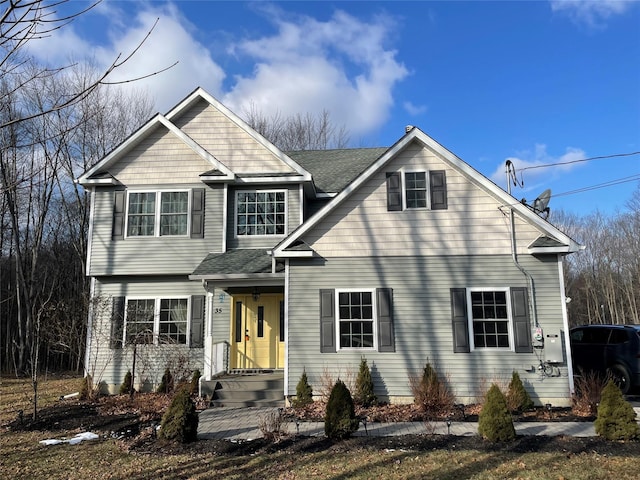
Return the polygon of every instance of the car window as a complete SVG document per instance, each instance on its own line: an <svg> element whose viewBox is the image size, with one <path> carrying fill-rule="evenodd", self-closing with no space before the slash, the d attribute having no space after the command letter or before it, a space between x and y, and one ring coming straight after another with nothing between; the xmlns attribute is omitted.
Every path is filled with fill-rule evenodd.
<svg viewBox="0 0 640 480"><path fill-rule="evenodd" d="M589 328L584 330L584 335L581 343L598 344L606 344L608 340L610 330L605 328Z"/></svg>
<svg viewBox="0 0 640 480"><path fill-rule="evenodd" d="M580 330L574 330L571 332L571 336L570 338L572 343L582 343L584 334L584 330L582 329L578 329Z"/></svg>
<svg viewBox="0 0 640 480"><path fill-rule="evenodd" d="M626 331L621 329L616 329L611 331L611 335L609 339L609 344L620 344L628 341L628 335Z"/></svg>

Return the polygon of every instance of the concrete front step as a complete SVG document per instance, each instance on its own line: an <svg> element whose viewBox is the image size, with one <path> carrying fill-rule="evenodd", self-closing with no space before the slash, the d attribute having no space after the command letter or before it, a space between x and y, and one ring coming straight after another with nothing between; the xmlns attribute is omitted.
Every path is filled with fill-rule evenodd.
<svg viewBox="0 0 640 480"><path fill-rule="evenodd" d="M276 373L227 375L208 382L203 382L202 389L203 394L211 397L210 405L220 407L252 407L256 406L265 407L269 406L278 407L284 406L284 373L274 372Z"/></svg>

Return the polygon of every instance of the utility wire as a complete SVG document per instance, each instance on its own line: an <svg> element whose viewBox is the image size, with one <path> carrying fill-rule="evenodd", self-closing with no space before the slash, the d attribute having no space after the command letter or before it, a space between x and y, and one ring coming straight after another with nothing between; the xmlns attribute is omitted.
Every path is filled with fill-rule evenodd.
<svg viewBox="0 0 640 480"><path fill-rule="evenodd" d="M550 164L535 165L521 168L518 170L521 172L526 170L552 167L561 165L565 165L583 162L595 160L606 159L620 157L631 156L640 154L640 150L635 152L621 153L602 156L593 157L582 159L574 160L563 162L550 163Z"/></svg>

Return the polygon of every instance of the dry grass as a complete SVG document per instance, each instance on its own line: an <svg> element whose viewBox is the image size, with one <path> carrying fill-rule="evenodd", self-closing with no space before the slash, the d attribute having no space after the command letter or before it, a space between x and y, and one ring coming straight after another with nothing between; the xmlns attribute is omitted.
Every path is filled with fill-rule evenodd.
<svg viewBox="0 0 640 480"><path fill-rule="evenodd" d="M436 436L432 446L429 438L409 439L356 439L335 443L317 439L289 438L279 444L261 444L202 441L190 445L165 449L158 447L143 453L139 450L129 450L124 442L105 437L76 445L41 446L38 442L42 439L65 436L65 431L14 432L0 428L0 473L3 478L38 478L57 479L80 478L141 480L149 478L171 478L284 479L366 479L370 478L403 479L436 478L446 479L469 478L484 480L509 478L544 479L558 478L620 480L637 478L640 464L636 443L627 444L598 441L596 446L585 440L569 439L553 440L553 448L546 447L551 440L541 439L536 445L542 448L538 451L532 451L524 445L488 446L475 437L463 438ZM29 382L3 379L0 385L0 417L3 422L14 419L17 408L29 409ZM78 384L76 378L49 379L41 384L42 406L57 404L60 395L71 393ZM107 403L117 410L117 396ZM161 397L140 397L147 400Z"/></svg>

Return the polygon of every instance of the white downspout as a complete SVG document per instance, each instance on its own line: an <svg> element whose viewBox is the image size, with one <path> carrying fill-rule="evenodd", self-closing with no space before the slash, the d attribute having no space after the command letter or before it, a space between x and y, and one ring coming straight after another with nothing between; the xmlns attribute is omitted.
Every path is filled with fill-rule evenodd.
<svg viewBox="0 0 640 480"><path fill-rule="evenodd" d="M565 345L566 349L570 394L573 395L575 391L571 350L570 335L568 320L566 292L564 282L564 274L561 254L558 256L558 267L560 282L561 303L562 302L561 308L563 320L564 334Z"/></svg>

